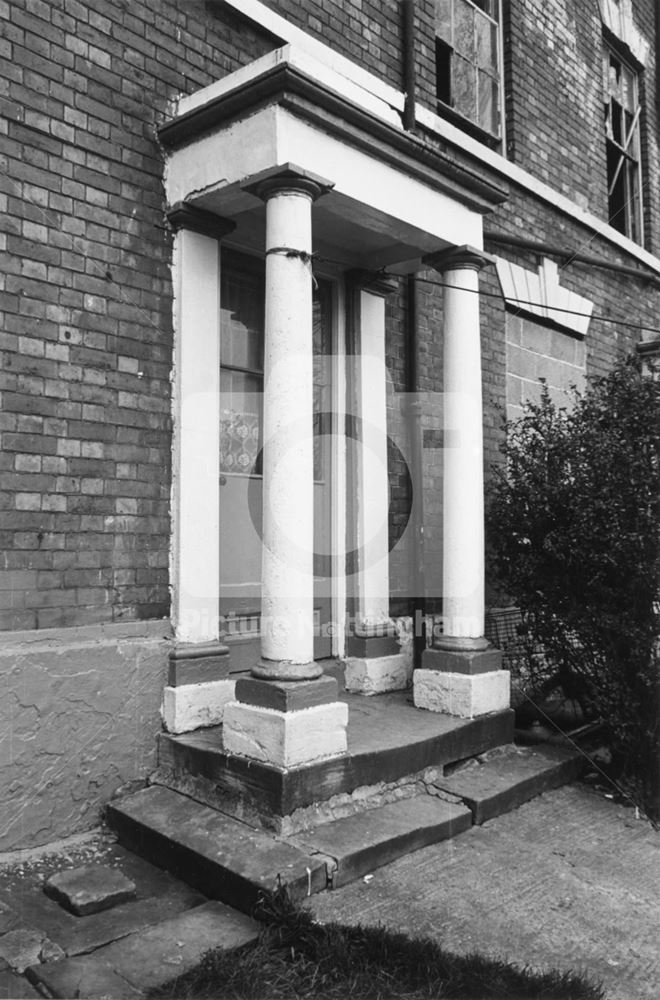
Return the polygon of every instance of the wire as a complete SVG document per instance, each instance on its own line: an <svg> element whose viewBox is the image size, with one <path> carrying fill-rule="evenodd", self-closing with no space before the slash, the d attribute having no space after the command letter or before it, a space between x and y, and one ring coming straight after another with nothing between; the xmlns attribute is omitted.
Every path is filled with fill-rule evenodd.
<svg viewBox="0 0 660 1000"><path fill-rule="evenodd" d="M514 303L518 306L532 306L589 319L607 323L612 323L618 326L644 331L649 331L660 334L660 328L644 324L632 323L601 314L587 313L548 305L544 303L528 300L516 299ZM478 295L503 300L500 292L490 292L473 288L461 287L455 285L418 276L419 281L439 287L450 287L456 290L472 293Z"/></svg>

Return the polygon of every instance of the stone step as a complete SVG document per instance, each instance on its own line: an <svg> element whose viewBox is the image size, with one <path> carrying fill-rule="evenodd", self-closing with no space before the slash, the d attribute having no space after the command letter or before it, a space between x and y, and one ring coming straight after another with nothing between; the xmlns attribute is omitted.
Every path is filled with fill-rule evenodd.
<svg viewBox="0 0 660 1000"><path fill-rule="evenodd" d="M220 902L211 900L180 915L103 947L90 954L32 966L26 970L27 978L49 996L57 998L83 997L87 1000L106 998L125 1000L142 997L146 991L162 984L197 966L203 954L211 948L235 949L247 945L258 937L259 927L253 920Z"/></svg>
<svg viewBox="0 0 660 1000"><path fill-rule="evenodd" d="M280 883L286 885L292 898L298 899L324 889L327 884L327 870L324 858L311 856L299 848L165 787L152 786L108 805L106 818L118 835L120 843L161 867L177 875L212 898L219 899L247 913L252 913L260 893L273 891Z"/></svg>
<svg viewBox="0 0 660 1000"><path fill-rule="evenodd" d="M494 749L459 766L449 774L434 780L435 787L460 798L470 810L475 824L479 824L514 809L538 795L573 780L581 774L589 759L577 749L551 745L532 747L519 747L512 744Z"/></svg>
<svg viewBox="0 0 660 1000"><path fill-rule="evenodd" d="M282 769L229 753L224 749L221 726L175 736L165 733L159 734L159 769L156 779L161 784L198 794L189 784L192 779L199 779L206 787L206 799L213 804L222 800L220 808L256 824L260 821L271 829L277 829L278 819L338 795L381 782L392 782L430 767L441 767L510 742L514 734L514 713L508 710L472 719L461 719L418 709L411 704L409 692L397 692L370 698L349 695L348 753L301 766Z"/></svg>
<svg viewBox="0 0 660 1000"><path fill-rule="evenodd" d="M320 825L315 828L298 833L291 840L312 854L319 852L329 857L334 863L330 873L332 887L336 888L362 876L404 855L429 845L458 835L472 826L472 816L470 810L464 806L425 794L403 799Z"/></svg>

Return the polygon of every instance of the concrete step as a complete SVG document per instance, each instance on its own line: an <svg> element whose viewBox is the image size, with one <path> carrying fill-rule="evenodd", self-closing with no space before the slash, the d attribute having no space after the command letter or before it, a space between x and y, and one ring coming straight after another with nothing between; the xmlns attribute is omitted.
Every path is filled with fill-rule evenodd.
<svg viewBox="0 0 660 1000"><path fill-rule="evenodd" d="M533 747L520 747L510 744L474 758L455 768L448 774L435 780L433 784L439 789L458 797L470 809L474 823L479 824L516 808L539 794L572 781L581 774L588 762L587 757L577 749L548 745Z"/></svg>
<svg viewBox="0 0 660 1000"><path fill-rule="evenodd" d="M220 899L246 913L252 914L260 893L272 891L280 884L286 885L292 898L296 899L323 890L327 884L327 870L324 858L311 856L299 848L165 787L153 786L110 804L107 809L107 820L116 831L122 844L155 864L177 875L212 898Z"/></svg>
<svg viewBox="0 0 660 1000"><path fill-rule="evenodd" d="M83 997L87 1000L102 998L119 1000L142 997L147 990L161 985L198 965L203 954L211 948L221 947L229 950L245 946L258 938L259 927L253 920L220 902L212 901L203 904L141 932L130 935L89 954L29 967L26 971L27 978L47 995L57 998Z"/></svg>
<svg viewBox="0 0 660 1000"><path fill-rule="evenodd" d="M319 852L328 856L333 862L330 873L332 887L336 888L362 876L406 854L462 833L472 825L472 816L469 808L429 795L417 795L326 823L297 834L291 839L303 849L312 854Z"/></svg>

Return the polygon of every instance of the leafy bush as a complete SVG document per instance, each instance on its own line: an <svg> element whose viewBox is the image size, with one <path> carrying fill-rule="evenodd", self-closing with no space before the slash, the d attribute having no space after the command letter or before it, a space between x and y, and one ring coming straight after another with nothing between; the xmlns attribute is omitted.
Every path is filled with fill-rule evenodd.
<svg viewBox="0 0 660 1000"><path fill-rule="evenodd" d="M499 583L524 612L532 641L542 644L548 662L570 697L578 697L585 710L601 719L623 775L634 782L648 806L654 793L652 759L658 740L656 681L658 666L658 584L660 577L660 382L643 376L635 359L620 362L608 375L590 381L584 395L576 395L571 411L555 406L544 383L540 403L526 405L522 418L509 424L503 467L496 471L488 509L489 548Z"/></svg>

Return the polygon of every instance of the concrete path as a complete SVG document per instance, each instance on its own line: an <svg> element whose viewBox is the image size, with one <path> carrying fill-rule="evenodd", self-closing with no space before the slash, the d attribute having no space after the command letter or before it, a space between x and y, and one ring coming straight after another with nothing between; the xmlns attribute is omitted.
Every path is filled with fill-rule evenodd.
<svg viewBox="0 0 660 1000"><path fill-rule="evenodd" d="M463 953L477 950L524 965L583 970L604 984L607 1000L656 1000L660 995L660 835L646 821L635 819L635 810L618 805L585 785L576 784L547 793L512 812L470 830L453 840L422 849L374 872L373 876L309 900L319 920L381 925L435 939L448 949Z"/></svg>

